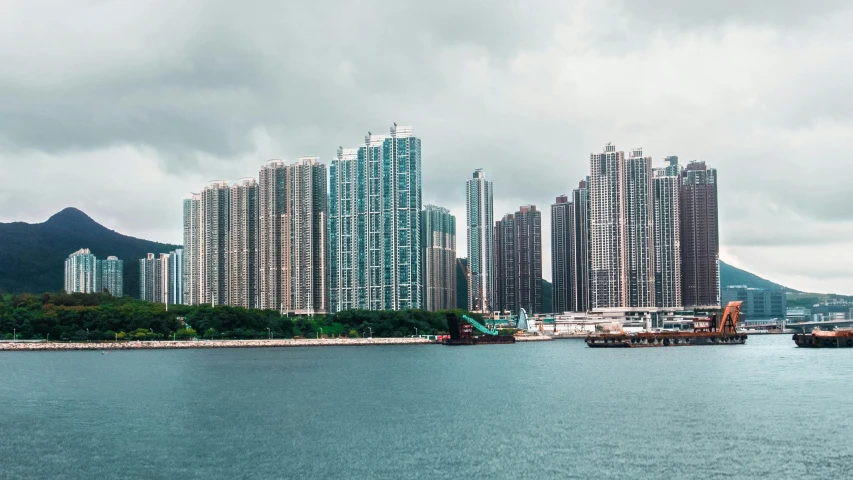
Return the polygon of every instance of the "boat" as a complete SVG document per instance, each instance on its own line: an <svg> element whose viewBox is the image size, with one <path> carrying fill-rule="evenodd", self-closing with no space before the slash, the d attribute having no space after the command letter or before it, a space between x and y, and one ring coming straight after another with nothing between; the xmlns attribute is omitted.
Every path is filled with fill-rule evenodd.
<svg viewBox="0 0 853 480"><path fill-rule="evenodd" d="M707 321L694 321L694 332L665 331L663 330L630 334L624 332L590 335L586 337L586 344L592 348L629 348L708 345L743 345L749 336L737 331L737 322L743 301L732 301L727 305L722 315L722 321L717 325L716 314L712 315Z"/></svg>
<svg viewBox="0 0 853 480"><path fill-rule="evenodd" d="M812 333L794 334L792 338L795 343L798 347L809 348L853 348L853 329L838 329L831 331L824 331L816 328L810 332Z"/></svg>

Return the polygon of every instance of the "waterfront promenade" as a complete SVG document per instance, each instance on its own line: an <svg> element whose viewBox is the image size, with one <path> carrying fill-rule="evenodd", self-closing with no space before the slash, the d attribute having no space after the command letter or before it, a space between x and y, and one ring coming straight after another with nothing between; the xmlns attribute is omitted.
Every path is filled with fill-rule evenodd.
<svg viewBox="0 0 853 480"><path fill-rule="evenodd" d="M409 345L419 345L434 344L434 341L423 338L416 338L407 337L399 338L313 339L235 340L161 341L89 342L6 342L0 343L0 351L47 351L70 350L93 350L106 351L138 349L192 349L215 348L265 348L288 347L337 346Z"/></svg>

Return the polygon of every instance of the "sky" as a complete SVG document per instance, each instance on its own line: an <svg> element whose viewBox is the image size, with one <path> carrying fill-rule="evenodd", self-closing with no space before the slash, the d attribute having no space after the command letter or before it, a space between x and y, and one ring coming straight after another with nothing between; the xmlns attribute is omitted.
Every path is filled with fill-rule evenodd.
<svg viewBox="0 0 853 480"><path fill-rule="evenodd" d="M624 152L640 146L660 167L666 155L678 155L682 162L701 159L719 170L721 259L794 289L853 294L853 163L847 156L853 147L853 3L848 0L647 0L539 1L434 0L427 2L376 0L289 2L266 0L236 2L194 1L86 1L3 0L0 13L0 221L41 222L64 207L76 206L104 225L125 234L163 242L181 243L181 200L210 181L255 176L265 160L317 156L329 164L339 146L357 147L368 132L387 133L392 124L411 125L422 140L423 202L448 207L457 218L457 255L465 256L465 182L478 167L494 182L496 219L531 203L543 211L543 275L550 279L550 205L589 173L589 156L611 141Z"/></svg>

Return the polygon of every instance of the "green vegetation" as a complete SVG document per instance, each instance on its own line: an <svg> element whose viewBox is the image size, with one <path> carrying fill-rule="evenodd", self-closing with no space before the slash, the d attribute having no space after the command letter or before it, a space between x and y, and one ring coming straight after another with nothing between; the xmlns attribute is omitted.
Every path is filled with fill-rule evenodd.
<svg viewBox="0 0 853 480"><path fill-rule="evenodd" d="M18 339L45 339L73 341L88 340L135 340L188 339L197 337L207 339L262 339L271 335L275 338L356 337L371 335L377 337L399 337L420 334L434 334L447 332L447 323L443 312L429 312L420 310L392 311L349 310L332 315L322 315L310 317L284 317L272 310L253 310L223 306L214 307L170 305L168 312L165 305L149 303L125 297L113 297L108 294L78 294L55 293L36 295L28 294L0 295L0 338L12 339L14 331Z"/></svg>

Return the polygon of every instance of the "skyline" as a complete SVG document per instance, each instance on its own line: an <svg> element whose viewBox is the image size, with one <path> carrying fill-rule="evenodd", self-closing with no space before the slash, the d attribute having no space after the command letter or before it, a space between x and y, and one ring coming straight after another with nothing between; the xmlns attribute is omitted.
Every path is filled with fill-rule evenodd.
<svg viewBox="0 0 853 480"><path fill-rule="evenodd" d="M735 4L714 2L645 12L627 2L577 3L565 11L527 12L502 4L486 19L472 7L412 6L424 14L417 38L393 44L399 8L366 17L351 6L331 13L310 5L283 20L271 4L262 16L225 6L196 11L202 4L126 6L124 11L56 5L34 22L36 8L13 2L0 24L8 41L0 48L11 66L0 74L0 172L0 221L41 222L64 207L76 206L116 231L160 242L181 244L181 200L211 179L226 178L231 183L254 172L268 159L314 155L329 165L338 145L348 146L367 131L380 131L391 121L414 126L427 144L423 154L423 202L447 207L457 219L457 246L466 244L464 183L475 168L483 168L494 185L495 219L529 203L545 211L557 195L568 194L588 172L588 156L609 141L627 150L641 145L657 169L668 155L706 162L719 170L721 259L789 287L807 291L853 294L853 261L847 253L853 244L853 196L845 182L853 168L836 153L853 145L853 120L847 61L853 42L845 27L853 17L853 6L835 1L807 7L759 5L739 14ZM273 42L273 35L292 35L276 22L337 25L348 17L387 24L392 30L348 42L335 52L325 46L340 43L336 31L300 53L297 40ZM48 51L37 42L65 23L79 27ZM411 52L410 72L398 73L375 67ZM542 215L543 260L550 257L550 214ZM150 7L172 17L140 23ZM620 28L633 21L644 22L644 32ZM98 13L111 16L113 27L100 26ZM551 279L550 262L543 261L543 278ZM613 77L588 74L612 68ZM387 51L373 59L362 52ZM191 18L194 35L184 33ZM452 19L468 20L466 28Z"/></svg>

